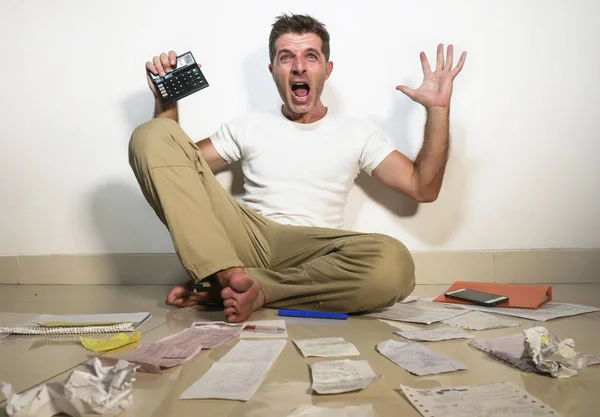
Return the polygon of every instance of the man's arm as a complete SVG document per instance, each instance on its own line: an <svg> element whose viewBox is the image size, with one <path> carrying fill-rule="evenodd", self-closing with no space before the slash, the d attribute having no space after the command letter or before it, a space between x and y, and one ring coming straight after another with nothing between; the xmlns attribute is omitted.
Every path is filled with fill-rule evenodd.
<svg viewBox="0 0 600 417"><path fill-rule="evenodd" d="M162 53L146 63L146 69L151 71L154 74L163 77L172 71L176 64L177 56L175 52L171 50L168 54ZM158 93L149 75L146 74L148 85L154 96L155 100L154 113L153 118L167 118L179 122L178 107L177 102L164 106Z"/></svg>
<svg viewBox="0 0 600 417"><path fill-rule="evenodd" d="M209 166L212 172L216 174L216 173L225 169L228 165L227 161L222 158L216 150L210 139L206 138L196 143L202 155Z"/></svg>
<svg viewBox="0 0 600 417"><path fill-rule="evenodd" d="M447 109L434 108L427 111L427 118L425 129L423 145L414 163L399 151L394 151L384 159L380 165L373 171L372 176L385 185L419 202L432 202L436 200L440 192L444 175L449 152L449 119Z"/></svg>
<svg viewBox="0 0 600 417"><path fill-rule="evenodd" d="M448 158L450 141L449 126L450 101L453 81L463 67L466 57L466 52L463 53L456 67L452 70L453 52L453 46L449 44L446 62L444 62L443 45L439 44L437 51L437 63L435 73L431 70L425 54L421 52L421 59L424 75L423 83L418 89L414 90L402 85L395 87L415 101L423 105L427 113L427 118L424 130L424 138L423 145L414 163L398 151L393 152L373 171L372 176L387 186L410 197L419 202L432 202L436 200L440 192Z"/></svg>
<svg viewBox="0 0 600 417"><path fill-rule="evenodd" d="M160 100L160 99L156 98L155 103L154 114L153 118L166 118L176 121L174 122L179 122L178 107L177 102L164 106Z"/></svg>
<svg viewBox="0 0 600 417"><path fill-rule="evenodd" d="M209 138L206 138L196 143L213 174L223 170L228 164L217 152ZM164 106L154 85L148 74L146 74L149 87L153 93L155 98L154 118L167 118L179 122L178 106L177 102ZM154 57L153 60L146 63L146 68L154 73L164 77L167 73L171 72L176 63L176 53L170 50L168 54L164 53Z"/></svg>

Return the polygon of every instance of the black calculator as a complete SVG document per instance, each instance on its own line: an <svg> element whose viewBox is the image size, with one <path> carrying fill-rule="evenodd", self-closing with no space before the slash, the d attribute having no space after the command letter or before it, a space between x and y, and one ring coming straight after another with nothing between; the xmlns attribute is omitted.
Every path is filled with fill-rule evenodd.
<svg viewBox="0 0 600 417"><path fill-rule="evenodd" d="M209 86L206 80L191 52L187 52L177 57L176 65L174 69L164 77L153 74L150 70L146 69L161 97L163 105L168 105Z"/></svg>

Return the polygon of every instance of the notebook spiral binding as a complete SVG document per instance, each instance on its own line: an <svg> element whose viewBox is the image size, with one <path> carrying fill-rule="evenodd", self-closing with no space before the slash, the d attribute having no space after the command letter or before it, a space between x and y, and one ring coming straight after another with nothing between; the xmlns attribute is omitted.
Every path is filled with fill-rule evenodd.
<svg viewBox="0 0 600 417"><path fill-rule="evenodd" d="M91 326L63 326L53 327L34 325L0 325L0 334L38 335L67 335L72 334L76 335L85 334L110 333L123 332L129 332L133 331L137 328L134 323L118 323L120 324Z"/></svg>
<svg viewBox="0 0 600 417"><path fill-rule="evenodd" d="M65 345L80 344L81 335L23 335L14 334L3 337L0 336L0 348L18 345L30 345L30 348L40 347L47 345ZM89 339L94 340L106 340L108 336L105 334L93 334L85 336Z"/></svg>

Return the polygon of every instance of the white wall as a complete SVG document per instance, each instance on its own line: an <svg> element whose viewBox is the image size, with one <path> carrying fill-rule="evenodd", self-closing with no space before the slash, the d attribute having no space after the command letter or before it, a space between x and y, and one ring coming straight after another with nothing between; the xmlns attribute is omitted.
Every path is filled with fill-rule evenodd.
<svg viewBox="0 0 600 417"><path fill-rule="evenodd" d="M362 176L350 197L347 213L348 228L388 233L404 241L413 250L473 250L600 247L600 140L598 130L600 86L598 52L600 3L591 1L399 1L224 1L220 2L176 1L5 1L0 2L0 41L2 45L0 120L0 172L2 196L0 207L0 255L61 253L172 252L170 238L142 197L127 162L127 143L132 129L152 116L152 100L144 75L144 62L162 50L194 51L211 86L181 102L182 125L195 140L208 136L223 121L249 109L274 107L280 101L267 70L267 39L274 16L285 11L309 13L324 21L331 32L334 69L324 97L331 109L372 118L393 137L397 147L413 158L420 147L424 115L422 109L393 88L398 84L418 85L422 77L418 56L422 49L432 57L438 42L454 43L458 54L467 49L469 59L455 84L452 113L453 150L442 195L435 204L416 206ZM230 184L231 173L221 174L223 184Z"/></svg>

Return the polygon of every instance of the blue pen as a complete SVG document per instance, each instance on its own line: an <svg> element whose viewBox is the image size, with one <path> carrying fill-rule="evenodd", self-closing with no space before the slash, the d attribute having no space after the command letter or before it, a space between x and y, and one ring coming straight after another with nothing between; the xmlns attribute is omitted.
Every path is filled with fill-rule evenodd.
<svg viewBox="0 0 600 417"><path fill-rule="evenodd" d="M338 313L316 312L309 311L289 310L279 310L278 313L279 316L297 317L312 318L335 319L340 319L344 320L348 318L348 314Z"/></svg>

